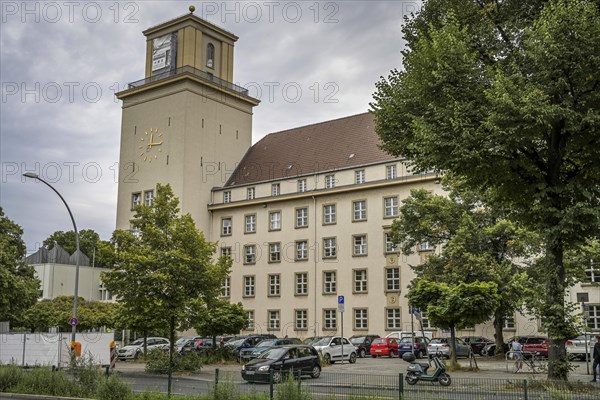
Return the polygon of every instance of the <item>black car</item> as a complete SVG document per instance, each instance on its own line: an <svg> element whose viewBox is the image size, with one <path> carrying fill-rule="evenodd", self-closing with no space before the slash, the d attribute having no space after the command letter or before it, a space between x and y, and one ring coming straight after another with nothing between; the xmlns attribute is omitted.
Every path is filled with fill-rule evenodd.
<svg viewBox="0 0 600 400"><path fill-rule="evenodd" d="M253 359L258 357L261 353L267 350L272 347L286 345L297 344L301 344L300 340L296 338L283 338L279 339L266 339L260 342L254 346L245 348L240 350L239 354L239 358L241 362L247 362Z"/></svg>
<svg viewBox="0 0 600 400"><path fill-rule="evenodd" d="M360 358L364 358L366 355L370 354L370 350L371 344L375 338L379 338L379 335L356 335L349 338L350 342L357 348L357 353Z"/></svg>
<svg viewBox="0 0 600 400"><path fill-rule="evenodd" d="M470 345L473 352L473 354L481 354L482 350L488 345L495 344L494 341L484 337L474 336L462 336L460 338Z"/></svg>
<svg viewBox="0 0 600 400"><path fill-rule="evenodd" d="M272 370L273 382L278 383L282 381L287 374L293 371L302 375L309 375L313 378L319 378L321 371L321 367L319 354L313 347L305 345L285 345L271 348L242 367L241 375L243 379L249 382L269 382L270 372Z"/></svg>

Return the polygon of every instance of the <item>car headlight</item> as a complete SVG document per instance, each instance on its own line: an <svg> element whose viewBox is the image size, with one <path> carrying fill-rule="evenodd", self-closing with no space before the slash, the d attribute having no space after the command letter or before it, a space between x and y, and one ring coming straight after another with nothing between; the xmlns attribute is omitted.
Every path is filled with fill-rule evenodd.
<svg viewBox="0 0 600 400"><path fill-rule="evenodd" d="M269 370L270 366L262 366L258 368L258 371L263 372L265 372Z"/></svg>
<svg viewBox="0 0 600 400"><path fill-rule="evenodd" d="M242 365L242 371L245 371L245 365Z"/></svg>

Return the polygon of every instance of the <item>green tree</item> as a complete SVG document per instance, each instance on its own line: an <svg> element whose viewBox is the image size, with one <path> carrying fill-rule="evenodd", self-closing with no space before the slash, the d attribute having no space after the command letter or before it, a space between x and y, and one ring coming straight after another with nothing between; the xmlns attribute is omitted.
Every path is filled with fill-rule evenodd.
<svg viewBox="0 0 600 400"><path fill-rule="evenodd" d="M241 303L232 304L225 300L221 299L214 299L210 305L195 307L194 321L192 325L199 335L213 337L213 346L216 345L215 341L216 335L227 334L236 334L248 326L248 321L246 313Z"/></svg>
<svg viewBox="0 0 600 400"><path fill-rule="evenodd" d="M494 282L498 287L498 301L492 313L497 352L502 352L504 346L503 327L506 319L520 309L527 294L530 280L523 268L515 263L514 260L535 254L538 248L536 236L503 217L503 213L481 205L478 199L468 193L453 189L448 197L432 194L422 189L411 191L411 195L403 201L398 218L391 227L394 240L400 244L404 254L412 254L416 245L426 242L432 245L442 245L441 255L432 254L423 264L413 267L418 279L422 279L455 285L461 282L471 283L478 282Z"/></svg>
<svg viewBox="0 0 600 400"><path fill-rule="evenodd" d="M115 267L111 272L102 274L102 279L106 286L128 310L140 312L139 317L152 321L158 315L163 315L162 319L168 321L170 336L170 366L174 350L175 332L177 328L184 328L190 325L191 308L208 303L219 294L221 281L229 274L230 260L225 256L213 261L216 245L205 241L203 234L197 230L190 214L180 215L179 200L174 196L170 186L158 184L156 190L157 195L151 206L137 205L132 225L138 234L118 247ZM143 314L144 310L149 310L151 314Z"/></svg>
<svg viewBox="0 0 600 400"><path fill-rule="evenodd" d="M499 296L497 285L492 282L486 282L460 283L456 285L450 285L443 283L420 279L408 293L409 303L414 306L427 311L428 318L436 327L451 330L450 347L451 353L450 362L456 365L456 329L463 329L486 321L496 308Z"/></svg>
<svg viewBox="0 0 600 400"><path fill-rule="evenodd" d="M489 0L430 0L425 2L421 12L410 20L403 29L407 45L403 55L404 68L378 83L372 106L376 121L376 129L389 153L412 159L416 171L434 170L451 173L461 179L470 189L486 194L491 204L504 207L508 215L542 236L546 247L542 279L545 291L541 292L540 313L549 334L549 379L568 379L568 365L564 343L574 332L574 326L563 300L569 281L565 264L565 252L582 244L587 239L598 235L600 216L600 39L600 18L598 0L510 0L501 2Z"/></svg>
<svg viewBox="0 0 600 400"><path fill-rule="evenodd" d="M90 258L90 262L93 262L95 267L108 268L112 267L110 255L112 254L111 243L100 239L99 235L93 230L89 229L79 230L80 246L80 251ZM71 255L76 251L75 232L72 230L68 231L56 231L43 241L44 248L52 249L56 243Z"/></svg>
<svg viewBox="0 0 600 400"><path fill-rule="evenodd" d="M9 321L11 326L21 319L24 311L37 302L39 294L40 282L35 276L34 268L23 262L26 252L26 248L21 236L23 232L20 226L19 226L5 216L2 208L0 206L0 321Z"/></svg>

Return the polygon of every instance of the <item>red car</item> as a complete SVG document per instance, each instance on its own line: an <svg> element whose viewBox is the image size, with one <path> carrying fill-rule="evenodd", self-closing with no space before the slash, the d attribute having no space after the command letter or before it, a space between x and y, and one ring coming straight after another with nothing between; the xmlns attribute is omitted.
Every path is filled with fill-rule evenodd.
<svg viewBox="0 0 600 400"><path fill-rule="evenodd" d="M548 357L548 338L543 337L532 336L534 337L528 337L526 341L523 346L523 351L525 355L530 354L538 354L544 357Z"/></svg>
<svg viewBox="0 0 600 400"><path fill-rule="evenodd" d="M399 346L397 338L375 338L371 344L370 353L373 358L380 356L386 356L393 357L394 355L398 355L398 351Z"/></svg>

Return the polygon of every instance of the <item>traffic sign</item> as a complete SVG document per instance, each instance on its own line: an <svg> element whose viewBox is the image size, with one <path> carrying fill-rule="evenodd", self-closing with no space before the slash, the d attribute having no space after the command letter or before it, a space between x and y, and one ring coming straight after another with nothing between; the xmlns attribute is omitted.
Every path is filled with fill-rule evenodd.
<svg viewBox="0 0 600 400"><path fill-rule="evenodd" d="M78 324L78 319L75 317L74 317L70 319L69 324L72 326L77 326Z"/></svg>
<svg viewBox="0 0 600 400"><path fill-rule="evenodd" d="M344 296L338 296L338 304L344 304Z"/></svg>

